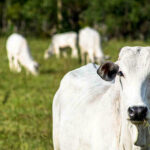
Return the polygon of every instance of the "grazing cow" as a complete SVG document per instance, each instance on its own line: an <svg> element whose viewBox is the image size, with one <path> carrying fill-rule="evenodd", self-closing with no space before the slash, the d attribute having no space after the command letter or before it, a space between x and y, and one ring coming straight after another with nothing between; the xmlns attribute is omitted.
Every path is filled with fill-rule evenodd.
<svg viewBox="0 0 150 150"><path fill-rule="evenodd" d="M104 55L102 51L101 45L101 41L99 33L95 30L91 28L87 27L85 28L80 30L79 33L79 44L81 55L82 63L85 63L85 54L87 54L87 58L86 61L87 63L92 62L96 62L100 64L104 61Z"/></svg>
<svg viewBox="0 0 150 150"><path fill-rule="evenodd" d="M60 48L65 48L70 47L72 50L72 57L77 58L78 56L78 51L76 46L77 42L77 34L74 32L66 32L68 33L63 33L54 35L52 38L52 42L47 50L45 51L44 58L47 59L52 55L55 54L57 58L58 57L60 56Z"/></svg>
<svg viewBox="0 0 150 150"><path fill-rule="evenodd" d="M119 55L119 59L115 63L109 62L104 63L101 67L91 64L89 64L66 74L62 80L59 88L54 98L53 105L53 135L54 149L57 150L150 150L150 136L148 124L150 117L150 71L150 47L123 47Z"/></svg>
<svg viewBox="0 0 150 150"><path fill-rule="evenodd" d="M8 58L9 60L9 66L11 71L21 72L21 65L29 72L34 75L37 75L38 73L38 63L34 61L30 53L30 48L29 50L28 44L26 40L22 35L15 33L14 33L8 37L6 45Z"/></svg>

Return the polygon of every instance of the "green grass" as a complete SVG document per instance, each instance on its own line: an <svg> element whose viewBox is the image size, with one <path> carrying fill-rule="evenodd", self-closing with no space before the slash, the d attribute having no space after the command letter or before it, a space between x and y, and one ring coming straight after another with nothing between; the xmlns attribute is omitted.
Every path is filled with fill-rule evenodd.
<svg viewBox="0 0 150 150"><path fill-rule="evenodd" d="M43 58L44 51L48 47L50 40L44 39L28 38L30 48L33 56L37 61L40 65L40 75L36 77L30 75L26 75L25 69L19 74L13 73L9 71L7 58L5 46L6 38L0 38L0 150L53 150L52 143L52 103L53 97L55 93L59 86L60 81L65 73L76 68L80 66L78 60L69 58L55 59L57 58L53 57L46 61ZM118 55L119 49L124 46L129 45L150 45L150 43L146 43L139 41L121 41L111 40L113 41L103 43L103 47L105 54L111 55L111 60L116 60Z"/></svg>

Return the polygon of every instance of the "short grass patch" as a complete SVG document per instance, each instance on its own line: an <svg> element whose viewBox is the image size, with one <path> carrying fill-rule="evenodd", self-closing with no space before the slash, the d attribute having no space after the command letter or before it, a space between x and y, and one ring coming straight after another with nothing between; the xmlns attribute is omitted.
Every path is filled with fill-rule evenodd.
<svg viewBox="0 0 150 150"><path fill-rule="evenodd" d="M52 141L52 105L53 97L55 93L59 86L61 80L65 73L76 68L81 66L77 59L65 58L57 59L53 57L47 60L43 59L45 49L49 46L50 40L48 39L44 39L28 38L29 45L33 56L36 61L40 63L40 72L39 76L35 77L30 75L26 75L25 69L19 74L10 72L9 70L7 57L5 45L7 39L3 37L4 38L0 38L0 150L53 150ZM144 46L149 44L147 41L147 43L139 41L120 41L112 40L103 44L103 48L105 53L111 56L111 60L115 61L118 57L119 49L124 46L129 45L133 46L136 45L142 45Z"/></svg>

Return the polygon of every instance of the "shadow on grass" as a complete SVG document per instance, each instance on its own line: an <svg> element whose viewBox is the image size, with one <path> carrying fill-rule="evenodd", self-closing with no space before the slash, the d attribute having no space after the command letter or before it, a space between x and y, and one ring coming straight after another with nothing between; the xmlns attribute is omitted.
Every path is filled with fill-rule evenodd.
<svg viewBox="0 0 150 150"><path fill-rule="evenodd" d="M10 90L6 92L4 98L2 102L3 104L7 104L6 103L8 100L10 96L10 92L11 94Z"/></svg>
<svg viewBox="0 0 150 150"><path fill-rule="evenodd" d="M40 70L40 74L52 74L57 73L57 70L53 69L46 69L44 70Z"/></svg>

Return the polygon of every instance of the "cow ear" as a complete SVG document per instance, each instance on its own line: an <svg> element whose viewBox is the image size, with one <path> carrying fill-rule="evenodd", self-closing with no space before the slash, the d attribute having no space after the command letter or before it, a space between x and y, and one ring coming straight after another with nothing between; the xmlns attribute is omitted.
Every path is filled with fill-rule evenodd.
<svg viewBox="0 0 150 150"><path fill-rule="evenodd" d="M119 70L119 66L116 64L112 62L107 62L105 63L101 66L98 68L97 73L101 78L107 81L111 81L114 80Z"/></svg>

